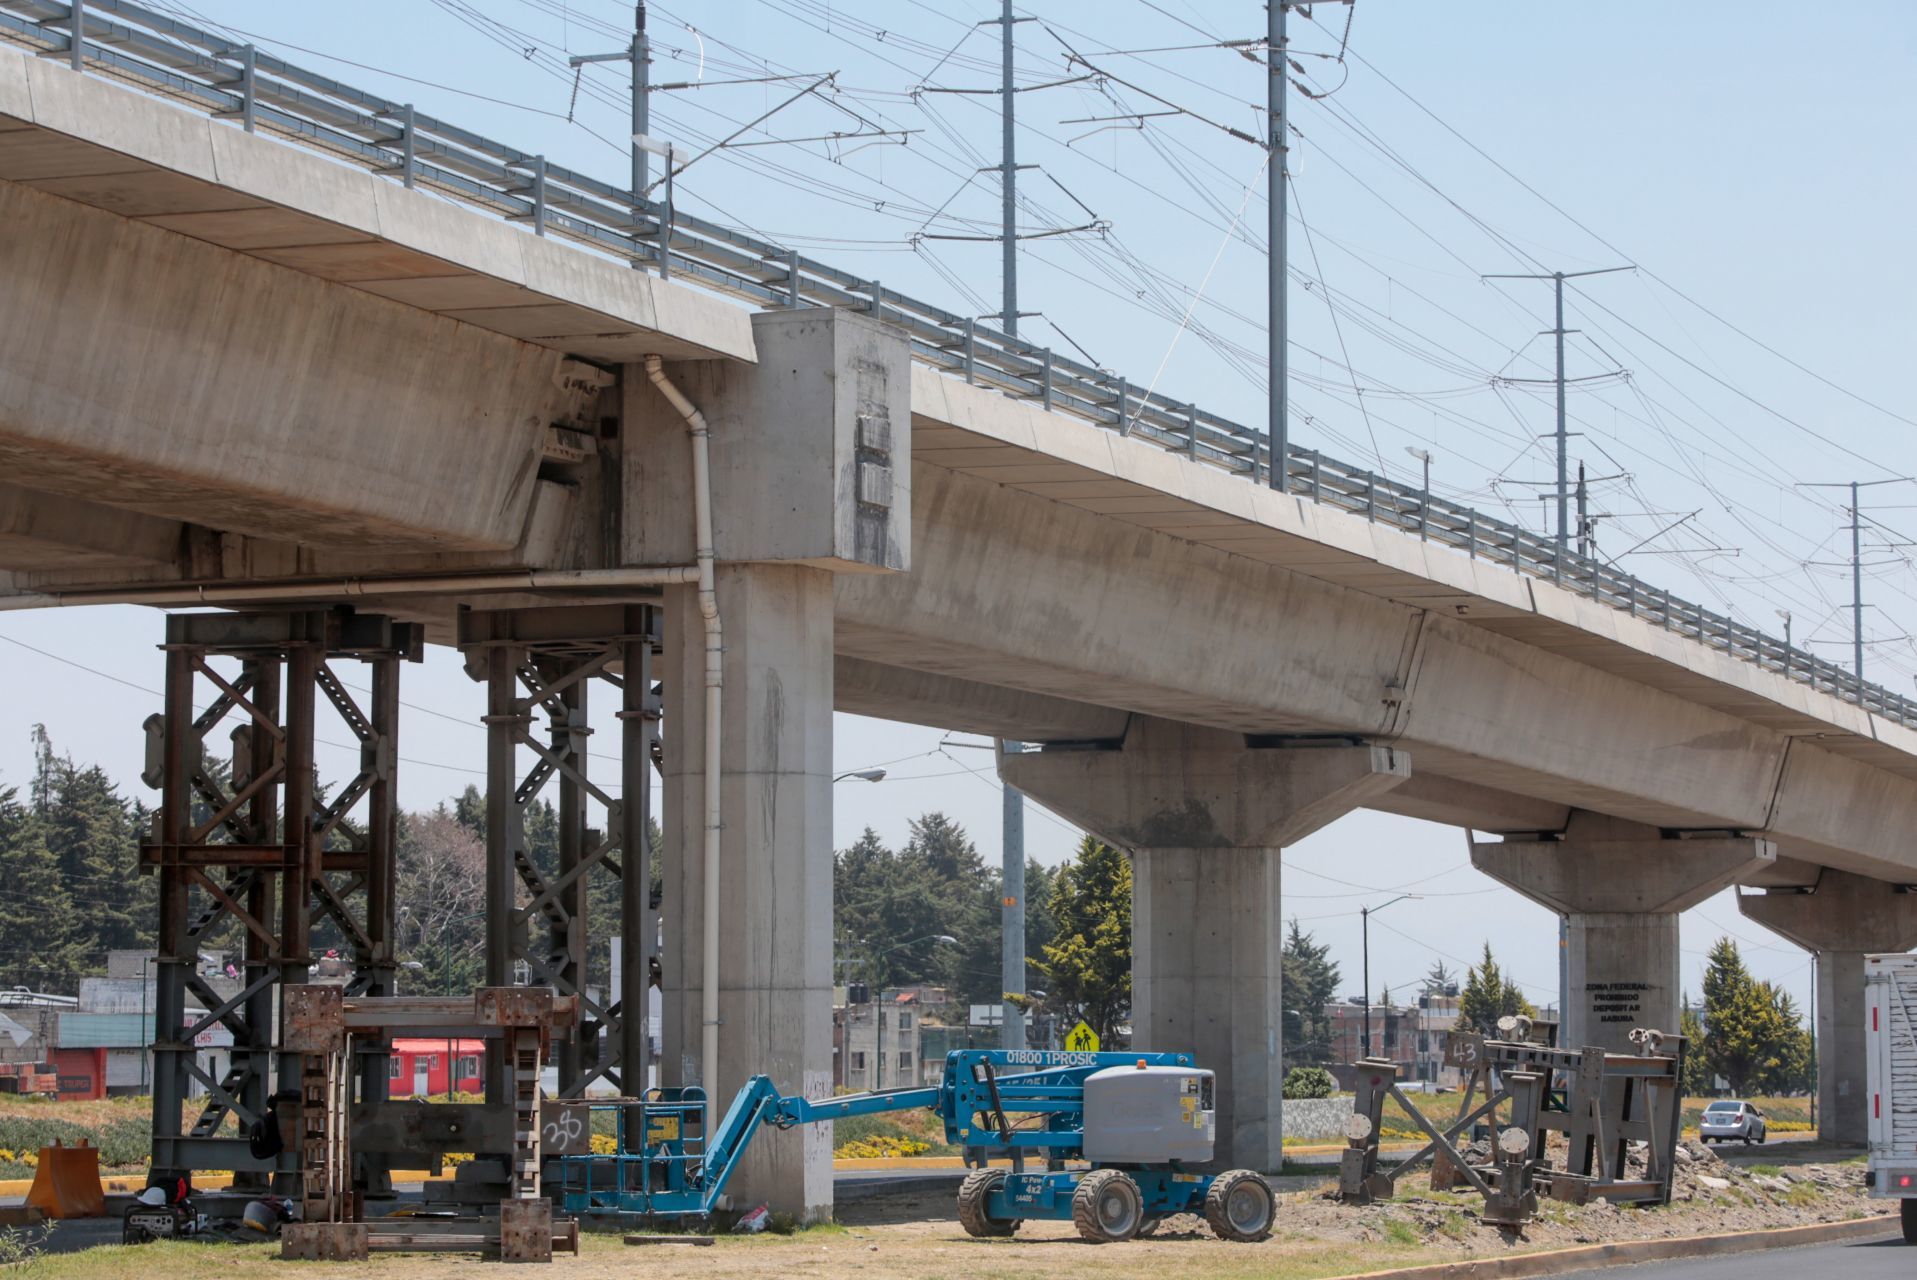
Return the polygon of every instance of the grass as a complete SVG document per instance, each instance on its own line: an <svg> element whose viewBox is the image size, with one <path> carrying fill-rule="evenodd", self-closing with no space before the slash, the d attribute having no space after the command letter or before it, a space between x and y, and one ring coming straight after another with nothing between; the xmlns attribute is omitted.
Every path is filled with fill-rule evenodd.
<svg viewBox="0 0 1917 1280"><path fill-rule="evenodd" d="M1421 1238L1416 1229L1404 1221L1393 1218L1386 1218L1382 1224L1383 1234L1388 1243L1401 1246L1413 1246L1421 1243Z"/></svg>
<svg viewBox="0 0 1917 1280"><path fill-rule="evenodd" d="M1754 1175L1781 1176L1783 1171L1781 1166L1767 1163L1760 1163L1745 1166L1747 1172Z"/></svg>

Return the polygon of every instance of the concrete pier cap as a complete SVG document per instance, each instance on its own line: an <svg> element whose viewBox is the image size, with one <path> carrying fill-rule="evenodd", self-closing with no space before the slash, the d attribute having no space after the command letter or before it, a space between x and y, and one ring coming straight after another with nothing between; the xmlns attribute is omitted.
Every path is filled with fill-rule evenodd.
<svg viewBox="0 0 1917 1280"><path fill-rule="evenodd" d="M1000 775L1007 784L1131 855L1133 868L1133 1021L1135 1045L1153 1050L1190 1052L1216 1075L1217 1136L1214 1166L1274 1171L1282 1166L1282 848L1403 783L1411 774L1404 752L1342 740L1251 746L1241 734L1134 715L1119 742L1000 755Z"/></svg>
<svg viewBox="0 0 1917 1280"><path fill-rule="evenodd" d="M1776 846L1766 838L1741 835L1671 833L1581 810L1573 814L1564 832L1469 843L1474 867L1567 920L1567 987L1560 1042L1570 1046L1597 1045L1614 1052L1632 1052L1628 1032L1641 1025L1674 1032L1679 1024L1679 914L1725 888L1761 873L1776 862Z"/></svg>
<svg viewBox="0 0 1917 1280"><path fill-rule="evenodd" d="M1810 883L1737 895L1740 914L1815 954L1819 1137L1827 1141L1860 1144L1866 1141L1868 1121L1865 1043L1864 957L1868 954L1904 952L1917 944L1917 886L1891 883L1831 868L1818 868Z"/></svg>

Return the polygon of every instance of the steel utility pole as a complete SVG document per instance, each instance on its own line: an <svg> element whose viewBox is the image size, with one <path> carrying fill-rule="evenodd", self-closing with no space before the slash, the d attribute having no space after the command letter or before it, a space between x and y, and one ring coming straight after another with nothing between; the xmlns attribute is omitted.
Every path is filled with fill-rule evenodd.
<svg viewBox="0 0 1917 1280"><path fill-rule="evenodd" d="M584 64L628 60L631 66L631 133L635 140L632 144L630 182L634 201L630 211L635 235L641 222L644 194L649 184L649 154L636 140L649 136L649 44L646 32L647 11L646 0L636 0L634 19L634 36L628 50L610 53L572 56L567 60L577 76ZM630 264L636 270L642 265L636 254Z"/></svg>
<svg viewBox="0 0 1917 1280"><path fill-rule="evenodd" d="M1024 1010L1010 997L1025 994L1024 798L1010 786L1002 786L1001 1047L1008 1050L1026 1049ZM1002 295L1001 327L1008 336L1016 337L1018 324L1014 57L1015 49L1012 0L1003 0L1000 20L1002 59L1001 75ZM1002 748L1009 753L1023 750L1023 743L1007 741Z"/></svg>
<svg viewBox="0 0 1917 1280"><path fill-rule="evenodd" d="M1282 493L1288 491L1288 432L1287 183L1288 146L1286 113L1287 61L1286 11L1293 0L1267 0L1268 20L1267 50L1269 135L1268 192L1268 356L1270 387L1268 398L1268 442L1271 454L1268 483Z"/></svg>
<svg viewBox="0 0 1917 1280"><path fill-rule="evenodd" d="M1850 495L1849 507L1851 522L1848 527L1852 537L1850 564L1853 588L1853 671L1862 692L1864 644L1862 622L1864 609L1861 572L1861 529L1860 488L1886 484L1911 482L1912 477L1892 477L1873 481L1828 482L1800 482L1799 487L1823 487L1848 488Z"/></svg>
<svg viewBox="0 0 1917 1280"><path fill-rule="evenodd" d="M1027 1048L1024 1010L1014 998L1025 995L1026 935L1024 832L1024 801L1022 795L1009 785L1002 785L1002 976L1001 1049L1020 1050ZM1004 742L1005 752L1022 751L1023 743Z"/></svg>
<svg viewBox="0 0 1917 1280"><path fill-rule="evenodd" d="M1488 274L1481 279L1524 279L1553 281L1555 297L1555 324L1553 330L1543 331L1555 336L1556 371L1554 380L1556 393L1556 538L1560 552L1568 550L1570 537L1570 501L1566 391L1565 335L1569 332L1564 325L1564 282L1569 279L1634 270L1634 265L1575 272Z"/></svg>
<svg viewBox="0 0 1917 1280"><path fill-rule="evenodd" d="M1012 0L1003 0L1000 22L1002 27L1001 112L1002 144L1001 169L1002 203L1002 298L1001 325L1008 336L1017 336L1018 309L1017 304L1016 172L1015 150L1014 33L1015 20L1012 13Z"/></svg>

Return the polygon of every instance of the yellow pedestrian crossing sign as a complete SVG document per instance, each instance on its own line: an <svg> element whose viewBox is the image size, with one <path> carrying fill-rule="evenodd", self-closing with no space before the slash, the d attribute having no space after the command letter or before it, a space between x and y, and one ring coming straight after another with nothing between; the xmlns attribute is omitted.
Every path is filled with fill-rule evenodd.
<svg viewBox="0 0 1917 1280"><path fill-rule="evenodd" d="M1073 1028L1064 1040L1064 1049L1073 1052L1097 1052L1101 1046L1099 1037L1087 1023L1081 1020Z"/></svg>

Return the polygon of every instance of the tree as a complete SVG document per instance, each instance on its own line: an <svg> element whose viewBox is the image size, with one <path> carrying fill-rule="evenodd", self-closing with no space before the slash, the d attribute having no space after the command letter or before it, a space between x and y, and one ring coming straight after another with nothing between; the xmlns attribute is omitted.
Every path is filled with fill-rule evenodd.
<svg viewBox="0 0 1917 1280"><path fill-rule="evenodd" d="M454 994L472 990L484 977L484 921L475 917L485 908L485 858L483 841L443 805L427 815L402 814L398 829L396 902L406 910L398 930L398 956L422 966L406 987L441 994Z"/></svg>
<svg viewBox="0 0 1917 1280"><path fill-rule="evenodd" d="M1777 1095L1795 1095L1814 1091L1816 1087L1812 1035L1800 1018L1793 997L1779 985L1764 981L1760 985L1771 1004L1778 1037L1775 1050L1776 1065L1768 1070L1757 1087L1763 1093Z"/></svg>
<svg viewBox="0 0 1917 1280"><path fill-rule="evenodd" d="M14 787L0 788L0 855L7 871L7 887L0 894L0 964L13 982L42 990L70 989L80 973L97 967L89 933L82 928L74 900L55 854L46 846L44 822L19 803Z"/></svg>
<svg viewBox="0 0 1917 1280"><path fill-rule="evenodd" d="M1053 940L1045 945L1040 971L1046 979L1051 1002L1069 1015L1086 1021L1103 1042L1112 1043L1115 1030L1129 1017L1131 996L1131 911L1133 876L1129 857L1088 835L1082 839L1072 859L1059 868L1053 879L1051 913L1055 930Z"/></svg>
<svg viewBox="0 0 1917 1280"><path fill-rule="evenodd" d="M1043 976L1038 966L1044 956L1044 948L1055 937L1055 926L1050 909L1054 872L1040 864L1028 862L1025 869L1026 927L1026 990L1044 989Z"/></svg>
<svg viewBox="0 0 1917 1280"><path fill-rule="evenodd" d="M80 767L68 756L57 756L43 726L34 726L36 764L30 806L40 841L58 869L60 896L84 901L85 948L94 952L103 964L106 950L135 948L152 943L154 915L146 881L138 875L138 832L131 809L105 772L96 766Z"/></svg>
<svg viewBox="0 0 1917 1280"><path fill-rule="evenodd" d="M1743 963L1736 944L1726 936L1713 945L1704 979L1705 1064L1712 1074L1723 1078L1734 1095L1743 1095L1769 1087L1789 1087L1809 1069L1809 1040L1799 1024L1793 1001L1773 985L1755 980Z"/></svg>
<svg viewBox="0 0 1917 1280"><path fill-rule="evenodd" d="M877 989L928 976L934 937L946 932L942 888L927 872L924 858L906 859L888 848L869 826L854 845L835 854L834 895L842 979L867 981Z"/></svg>
<svg viewBox="0 0 1917 1280"><path fill-rule="evenodd" d="M1420 994L1428 996L1445 996L1455 994L1458 983L1455 971L1450 971L1442 959L1436 961L1420 984Z"/></svg>
<svg viewBox="0 0 1917 1280"><path fill-rule="evenodd" d="M1703 1025L1686 992L1680 1019L1680 1034L1687 1038L1686 1053L1680 1084L1681 1093L1687 1097L1704 1096L1712 1091L1713 1079L1706 1063Z"/></svg>
<svg viewBox="0 0 1917 1280"><path fill-rule="evenodd" d="M1536 1010L1524 996L1518 983L1505 978L1495 960L1487 940L1480 964L1468 968L1459 1006L1459 1021L1469 1029L1488 1036L1499 1035L1498 1022L1500 1018L1511 1015L1536 1016Z"/></svg>
<svg viewBox="0 0 1917 1280"><path fill-rule="evenodd" d="M1391 991L1387 985L1381 989L1379 998L1377 1003L1380 1008L1388 1010L1394 1007L1394 1003Z"/></svg>
<svg viewBox="0 0 1917 1280"><path fill-rule="evenodd" d="M1328 1007L1335 999L1340 977L1338 966L1329 959L1329 947L1316 941L1312 934L1304 932L1295 916L1291 921L1282 956L1283 1062L1296 1066L1324 1065L1333 1059L1333 1036Z"/></svg>

